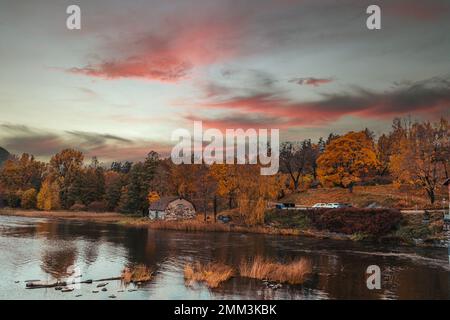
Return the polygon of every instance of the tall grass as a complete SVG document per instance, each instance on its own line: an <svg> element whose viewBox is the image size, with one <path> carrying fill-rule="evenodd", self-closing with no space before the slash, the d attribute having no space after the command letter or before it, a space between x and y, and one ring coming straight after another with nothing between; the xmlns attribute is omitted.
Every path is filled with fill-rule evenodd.
<svg viewBox="0 0 450 320"><path fill-rule="evenodd" d="M129 268L125 268L122 272L122 281L126 283L130 283L133 282L133 283L150 281L152 278L152 273L150 269L146 265L140 264Z"/></svg>
<svg viewBox="0 0 450 320"><path fill-rule="evenodd" d="M254 233L284 235L296 235L305 234L305 232L303 231L291 228L285 228L281 229L262 226L245 226L241 225L206 222L196 220L180 221L163 221L155 221L147 222L148 227L152 229L159 229L183 231L214 232L229 232Z"/></svg>
<svg viewBox="0 0 450 320"><path fill-rule="evenodd" d="M309 261L302 258L293 262L285 264L280 263L265 259L259 256L258 256L251 261L244 261L241 263L239 268L241 276L258 279L265 279L284 283L295 284L302 284L306 278L307 274L311 273L311 265Z"/></svg>
<svg viewBox="0 0 450 320"><path fill-rule="evenodd" d="M211 288L215 288L219 286L219 284L229 279L233 276L234 272L231 267L222 263L213 263L203 264L196 262L197 263L185 265L184 274L186 284L190 285L195 282L205 282L207 286Z"/></svg>

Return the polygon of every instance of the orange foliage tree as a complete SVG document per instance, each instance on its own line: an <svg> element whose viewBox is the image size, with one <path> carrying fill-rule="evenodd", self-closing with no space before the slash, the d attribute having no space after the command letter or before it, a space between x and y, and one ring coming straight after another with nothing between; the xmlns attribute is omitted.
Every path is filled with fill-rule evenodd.
<svg viewBox="0 0 450 320"><path fill-rule="evenodd" d="M405 129L407 133L398 143L398 151L390 158L390 169L397 182L422 187L425 191L432 205L436 199L436 193L441 186L445 178L448 178L448 169L450 161L449 154L449 147L450 125L446 120L442 119L440 122L433 124L428 122L422 123L415 123L409 128Z"/></svg>
<svg viewBox="0 0 450 320"><path fill-rule="evenodd" d="M37 205L38 209L49 211L50 210L55 210L60 208L60 190L59 185L57 181L53 181L48 177L42 184L40 191L37 197Z"/></svg>
<svg viewBox="0 0 450 320"><path fill-rule="evenodd" d="M347 188L352 192L354 184L361 180L362 175L367 174L379 165L373 142L365 131L359 132L350 132L341 137L332 140L327 146L323 154L318 159L318 172L319 178L324 185L335 185Z"/></svg>

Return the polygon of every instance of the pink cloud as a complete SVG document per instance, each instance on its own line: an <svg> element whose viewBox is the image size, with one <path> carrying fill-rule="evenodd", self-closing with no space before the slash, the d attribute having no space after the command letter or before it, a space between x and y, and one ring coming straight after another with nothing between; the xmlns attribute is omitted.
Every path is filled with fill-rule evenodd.
<svg viewBox="0 0 450 320"><path fill-rule="evenodd" d="M296 101L283 96L281 92L269 92L230 97L219 100L202 102L192 107L196 109L221 111L221 115L213 117L203 117L204 121L219 128L226 127L232 128L239 127L273 127L286 128L300 126L305 127L323 125L328 122L337 120L345 116L354 116L373 119L389 119L393 117L411 114L419 114L431 117L438 117L444 114L450 104L450 86L447 79L434 78L414 83L385 92L378 92L362 89L356 89L350 92L338 94L322 94L321 99L314 101ZM194 117L199 121L202 117ZM192 115L186 118L192 120Z"/></svg>
<svg viewBox="0 0 450 320"><path fill-rule="evenodd" d="M70 68L68 72L107 79L130 78L136 78L166 82L176 82L186 78L193 68L204 66L227 60L238 54L240 46L240 33L243 27L243 20L230 17L224 19L211 17L195 18L179 17L165 21L155 29L157 33L153 32L137 36L122 36L117 43L113 42L107 44L107 50L99 55L104 56L100 61L83 66Z"/></svg>

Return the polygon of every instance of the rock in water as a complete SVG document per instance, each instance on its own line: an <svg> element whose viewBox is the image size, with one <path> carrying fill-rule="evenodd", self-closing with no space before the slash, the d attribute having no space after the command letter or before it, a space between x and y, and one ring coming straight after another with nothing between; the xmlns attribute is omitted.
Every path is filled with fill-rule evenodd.
<svg viewBox="0 0 450 320"><path fill-rule="evenodd" d="M104 287L109 284L107 283L100 283L102 284L98 284L97 287L97 288Z"/></svg>

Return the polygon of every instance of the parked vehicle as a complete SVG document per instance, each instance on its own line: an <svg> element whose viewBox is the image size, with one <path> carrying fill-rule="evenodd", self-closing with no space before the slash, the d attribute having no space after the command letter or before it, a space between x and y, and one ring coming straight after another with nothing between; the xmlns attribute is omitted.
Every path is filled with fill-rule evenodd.
<svg viewBox="0 0 450 320"><path fill-rule="evenodd" d="M327 208L331 209L346 208L352 207L352 205L347 203L317 203L313 205L312 208Z"/></svg>
<svg viewBox="0 0 450 320"><path fill-rule="evenodd" d="M228 223L233 219L230 216L226 215L220 215L216 218L223 223Z"/></svg>
<svg viewBox="0 0 450 320"><path fill-rule="evenodd" d="M285 207L283 203L277 203L275 206L276 209L285 209Z"/></svg>

